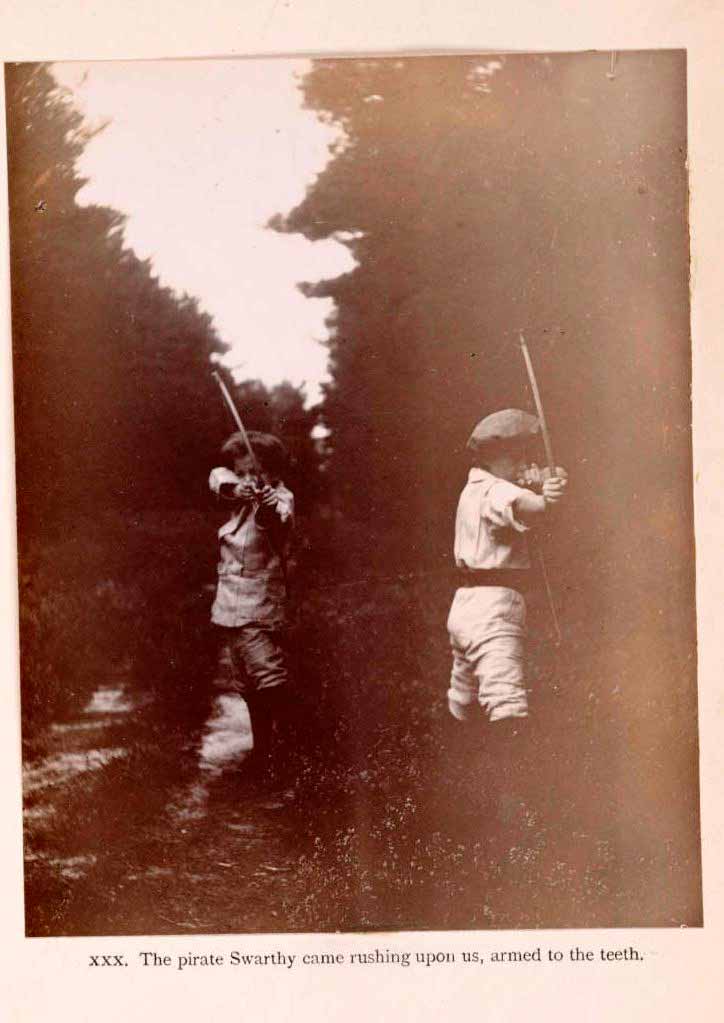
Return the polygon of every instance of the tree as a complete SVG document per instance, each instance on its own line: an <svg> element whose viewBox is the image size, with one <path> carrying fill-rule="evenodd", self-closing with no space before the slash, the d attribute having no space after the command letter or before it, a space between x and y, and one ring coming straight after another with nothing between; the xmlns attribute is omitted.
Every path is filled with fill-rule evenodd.
<svg viewBox="0 0 724 1023"><path fill-rule="evenodd" d="M207 480L231 425L211 372L215 367L232 391L235 385L221 361L226 349L196 298L160 285L149 260L141 260L124 243L124 215L107 207L78 205L77 195L84 182L77 172L76 162L97 129L87 126L47 65L18 64L6 67L9 156L12 311L16 428L17 496L20 558L23 707L26 722L82 705L109 663L132 664L144 686L169 687L181 699L176 663L185 663L184 693L203 680L209 645L207 585L214 569L214 530ZM317 456L310 433L317 414L306 408L303 392L285 383L269 390L253 380L237 390L249 425L281 433L299 466L301 507L316 499Z"/></svg>
<svg viewBox="0 0 724 1023"><path fill-rule="evenodd" d="M47 65L17 64L6 68L9 158L13 346L15 381L18 505L21 543L40 528L61 530L85 511L90 514L108 507L135 509L187 503L204 492L204 472L225 423L210 376L210 357L225 352L209 316L199 310L197 300L160 286L148 261L141 261L123 242L124 215L106 207L77 205L76 195L85 182L75 169L79 155L99 128L89 128Z"/></svg>
<svg viewBox="0 0 724 1023"><path fill-rule="evenodd" d="M698 870L688 825L696 816L696 723L694 573L691 471L685 72L683 53L624 54L611 80L606 54L316 61L302 84L306 104L344 131L331 160L298 207L272 225L314 239L333 237L350 247L358 266L345 276L304 285L308 294L333 298L336 309L329 322L331 379L321 411L331 446L330 474L353 534L363 534L368 568L382 555L385 568L450 565L455 502L467 469L459 453L476 421L498 408L533 407L516 338L523 328L537 368L558 461L571 471L570 495L543 540L566 640L545 670L544 645L532 650L540 682L550 673L557 686L537 685L537 715L554 755L574 767L588 796L599 778L617 778L634 819ZM411 610L396 636L412 635L424 650L430 619ZM433 601L446 587L434 571L423 582ZM617 829L629 833L623 813Z"/></svg>
<svg viewBox="0 0 724 1023"><path fill-rule="evenodd" d="M459 453L474 422L497 407L532 406L524 367L516 345L519 329L528 334L560 460L576 469L578 510L560 557L604 570L605 552L612 542L638 556L644 543L654 564L662 562L664 543L685 551L692 535L671 516L681 478L690 471L685 116L680 53L622 57L616 81L608 80L606 55L582 55L316 61L302 84L306 105L345 132L328 165L296 209L272 222L276 229L344 241L359 264L350 274L304 285L307 294L334 298L330 346L331 376L322 411L333 451L330 471L348 510L414 562L425 552L447 555L455 497L465 468ZM642 523L642 499L648 515L667 516L667 540ZM643 469L648 480L645 495L639 485Z"/></svg>

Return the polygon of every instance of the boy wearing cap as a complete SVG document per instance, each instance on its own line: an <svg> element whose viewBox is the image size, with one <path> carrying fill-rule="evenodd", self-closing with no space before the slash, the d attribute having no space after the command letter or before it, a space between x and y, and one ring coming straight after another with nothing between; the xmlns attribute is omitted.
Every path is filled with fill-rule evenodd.
<svg viewBox="0 0 724 1023"><path fill-rule="evenodd" d="M454 550L457 588L447 620L454 661L447 701L452 715L461 722L483 712L497 738L520 730L521 720L529 715L523 663L526 618L525 589L531 563L525 534L564 494L567 478L564 469L533 471L543 483L539 494L519 483L526 477L528 451L540 428L538 418L514 408L489 415L476 426L467 444L474 461L457 507Z"/></svg>
<svg viewBox="0 0 724 1023"><path fill-rule="evenodd" d="M280 440L269 434L249 432L248 437L255 459L250 455L242 433L233 433L221 448L226 464L211 470L208 486L220 501L228 503L230 516L218 531L220 551L216 592L210 619L217 628L220 641L219 669L215 683L217 692L211 715L205 726L200 749L200 766L209 778L244 755L250 747L244 703L248 708L253 734L253 758L259 771L270 767L270 751L275 723L280 715L288 673L283 637L286 617L286 562L294 517L294 497L280 480L287 458Z"/></svg>

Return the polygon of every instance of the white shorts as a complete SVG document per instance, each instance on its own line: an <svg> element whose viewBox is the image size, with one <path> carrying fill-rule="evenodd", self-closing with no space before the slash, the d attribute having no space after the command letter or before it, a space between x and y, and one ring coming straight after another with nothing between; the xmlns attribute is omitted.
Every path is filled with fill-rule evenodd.
<svg viewBox="0 0 724 1023"><path fill-rule="evenodd" d="M447 623L453 655L453 664L448 699L450 711L457 718L463 720L469 716L474 705L479 704L491 722L510 717L526 717L528 713L527 692L524 683L524 640L526 629L526 602L518 591L505 587L478 586L459 588L454 597Z"/></svg>

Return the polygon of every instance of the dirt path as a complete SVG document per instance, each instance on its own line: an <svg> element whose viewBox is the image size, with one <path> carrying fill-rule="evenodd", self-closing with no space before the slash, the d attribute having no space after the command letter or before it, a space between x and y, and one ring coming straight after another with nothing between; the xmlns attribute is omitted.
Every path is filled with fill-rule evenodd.
<svg viewBox="0 0 724 1023"><path fill-rule="evenodd" d="M119 686L100 689L78 720L49 727L25 765L28 932L35 935L92 934L235 933L396 928L500 926L514 899L519 914L566 884L565 867L552 864L548 887L536 888L541 859L552 855L548 832L539 820L530 820L527 836L518 835L516 845L490 830L482 817L468 816L422 799L431 786L415 782L420 769L413 750L382 744L365 752L344 772L333 807L304 789L291 801L254 788L238 773L201 790L192 750L177 751L172 737L155 727L148 702Z"/></svg>
<svg viewBox="0 0 724 1023"><path fill-rule="evenodd" d="M99 689L79 720L53 725L36 741L24 769L28 933L32 934L234 932L300 929L298 860L306 840L296 808L291 803L248 788L240 777L215 785L203 806L192 798L198 781L193 772L193 756L174 757L160 734L144 718L149 704L142 698L131 698L121 685Z"/></svg>
<svg viewBox="0 0 724 1023"><path fill-rule="evenodd" d="M442 612L425 590L419 601L407 586L379 588L368 601L321 594L305 620L297 675L307 686L291 696L301 730L290 749L295 799L273 797L237 772L199 794L194 729L178 710L175 695L149 694L122 675L100 686L80 715L40 731L25 748L26 917L30 935L208 933L551 927L676 926L694 920L698 849L684 834L681 812L667 814L647 797L647 773L627 767L621 752L614 772L601 740L602 714L590 696L596 681L559 673L555 688L536 678L541 691L532 774L537 788L531 803L506 802L506 780L485 751L484 729L472 743L451 732L443 701L448 659Z"/></svg>

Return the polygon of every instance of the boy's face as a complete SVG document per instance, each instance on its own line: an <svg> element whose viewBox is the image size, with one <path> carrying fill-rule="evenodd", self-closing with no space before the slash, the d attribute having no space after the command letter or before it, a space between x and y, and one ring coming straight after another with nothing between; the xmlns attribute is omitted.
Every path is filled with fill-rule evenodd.
<svg viewBox="0 0 724 1023"><path fill-rule="evenodd" d="M247 452L246 454L235 456L233 463L234 473L239 477L242 482L253 482L257 480L263 485L269 482L267 475L263 470L258 474L253 460Z"/></svg>
<svg viewBox="0 0 724 1023"><path fill-rule="evenodd" d="M488 470L497 477L514 483L521 479L529 462L528 451L524 445L512 445L499 448L488 457Z"/></svg>

